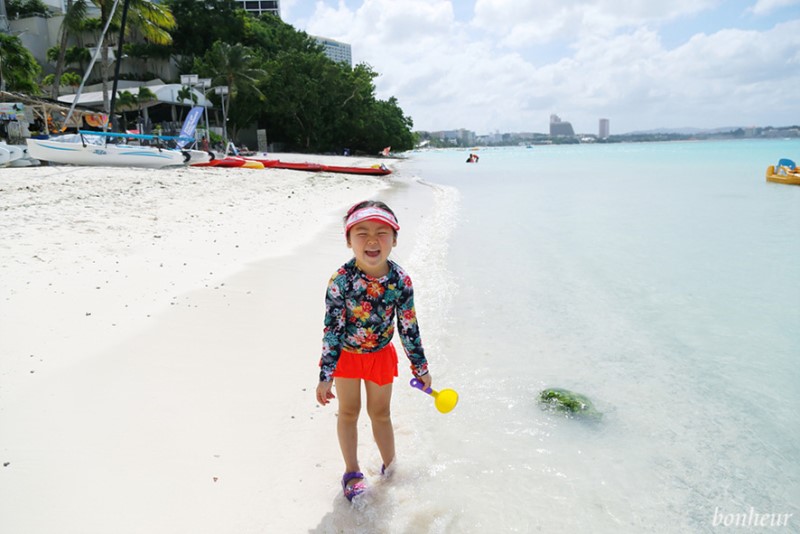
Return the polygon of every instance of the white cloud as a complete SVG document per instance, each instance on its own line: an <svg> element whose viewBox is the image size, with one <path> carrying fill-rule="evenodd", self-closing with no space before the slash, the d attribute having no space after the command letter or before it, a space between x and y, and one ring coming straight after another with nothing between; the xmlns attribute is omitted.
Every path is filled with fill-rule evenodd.
<svg viewBox="0 0 800 534"><path fill-rule="evenodd" d="M477 0L473 20L457 21L450 2L443 0L367 0L352 10L342 1L333 6L319 1L306 31L352 43L354 60L368 62L382 75L375 81L379 98L397 97L403 110L413 118L416 128L429 130L467 128L483 133L491 131L546 131L549 115L556 112L582 132L596 131L598 117L611 117L613 130L619 132L665 126L723 126L741 124L790 124L800 116L800 103L795 95L800 84L800 19L780 24L767 31L729 29L695 35L679 45L667 49L659 32L665 19L691 16L696 3L679 0L666 6L637 0L619 4L610 0L593 2L537 2L537 25L529 25L533 13L532 2L517 0ZM546 28L567 28L570 19L574 27L562 57L533 64L530 58L541 45L530 46L523 43L553 40L558 33ZM475 23L481 14L499 22L502 33L487 20ZM579 9L585 9L581 19L575 16Z"/></svg>
<svg viewBox="0 0 800 534"><path fill-rule="evenodd" d="M800 5L800 0L758 0L752 8L751 7L752 12L758 15L764 15L785 7L796 5Z"/></svg>
<svg viewBox="0 0 800 534"><path fill-rule="evenodd" d="M653 2L649 0L549 0L534 2L527 0L476 0L473 26L501 37L501 43L506 46L515 47L548 42L554 39L581 37L588 35L608 36L622 29L671 20L696 13L718 4L719 0L676 0L669 2Z"/></svg>

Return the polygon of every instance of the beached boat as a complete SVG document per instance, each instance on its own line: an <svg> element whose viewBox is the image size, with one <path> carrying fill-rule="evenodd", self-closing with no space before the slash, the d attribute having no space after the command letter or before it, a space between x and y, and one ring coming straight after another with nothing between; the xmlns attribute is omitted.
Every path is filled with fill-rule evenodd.
<svg viewBox="0 0 800 534"><path fill-rule="evenodd" d="M795 185L800 185L800 170L792 160L782 159L778 163L778 165L771 165L767 168L766 175L766 180L771 182Z"/></svg>
<svg viewBox="0 0 800 534"><path fill-rule="evenodd" d="M207 163L215 159L214 155L211 152L193 149L183 149L183 151L189 154L189 159L187 164L192 166Z"/></svg>
<svg viewBox="0 0 800 534"><path fill-rule="evenodd" d="M383 165L375 165L371 167L356 167L346 166L326 165L307 162L301 163L289 162L285 162L278 160L261 160L266 168L274 168L296 170L314 172L326 172L367 175L386 175L392 173L389 169Z"/></svg>
<svg viewBox="0 0 800 534"><path fill-rule="evenodd" d="M54 163L91 166L128 166L152 168L183 165L190 160L190 154L187 152L159 147L107 143L105 138L96 132L70 134L44 139L27 139L28 150L31 157L37 159Z"/></svg>
<svg viewBox="0 0 800 534"><path fill-rule="evenodd" d="M0 166L17 167L23 167L39 165L39 161L30 157L26 145L10 145L5 142L0 142Z"/></svg>
<svg viewBox="0 0 800 534"><path fill-rule="evenodd" d="M320 164L305 162L301 163L297 162L285 162L278 160L269 160L267 161L262 161L265 167L269 168L273 168L295 170L314 172L320 171L322 166Z"/></svg>
<svg viewBox="0 0 800 534"><path fill-rule="evenodd" d="M4 142L0 142L0 149L8 153L7 158L3 157L0 165L13 165L14 162L19 160L26 156L24 149L15 145L10 145Z"/></svg>
<svg viewBox="0 0 800 534"><path fill-rule="evenodd" d="M322 165L322 171L327 172L368 175L387 175L392 172L384 165L376 165L369 167L354 167L342 166Z"/></svg>

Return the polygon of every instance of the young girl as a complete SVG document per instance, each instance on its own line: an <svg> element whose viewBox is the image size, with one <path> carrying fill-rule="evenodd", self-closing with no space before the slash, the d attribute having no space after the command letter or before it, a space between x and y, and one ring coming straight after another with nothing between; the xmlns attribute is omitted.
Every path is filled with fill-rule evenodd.
<svg viewBox="0 0 800 534"><path fill-rule="evenodd" d="M411 363L411 372L429 388L432 382L422 346L415 312L411 279L400 266L387 258L397 242L398 222L392 210L380 201L363 201L351 207L344 219L347 246L353 250L354 258L341 267L330 280L326 295L326 312L319 382L316 391L317 401L324 406L335 397L331 391L334 379L339 403L337 433L345 464L342 486L345 497L349 500L365 491L364 475L360 471L357 455L357 423L361 407L361 382L365 384L367 412L371 420L373 435L383 461L382 475L395 458L394 434L390 414L390 405L393 379L398 375L398 359L392 340L395 315L404 350Z"/></svg>

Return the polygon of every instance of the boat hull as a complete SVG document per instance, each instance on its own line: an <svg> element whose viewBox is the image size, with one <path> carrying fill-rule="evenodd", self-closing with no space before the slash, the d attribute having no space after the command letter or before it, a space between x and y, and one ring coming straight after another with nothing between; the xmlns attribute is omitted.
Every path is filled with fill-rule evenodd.
<svg viewBox="0 0 800 534"><path fill-rule="evenodd" d="M766 180L770 182L794 185L800 185L800 172L788 172L785 174L776 174L774 166L770 165L767 169L766 176Z"/></svg>
<svg viewBox="0 0 800 534"><path fill-rule="evenodd" d="M160 168L170 166L183 166L187 160L185 154L177 150L163 149L155 147L106 144L107 145L84 144L77 142L65 142L52 139L27 139L29 157L53 163L92 166L124 166L152 168Z"/></svg>

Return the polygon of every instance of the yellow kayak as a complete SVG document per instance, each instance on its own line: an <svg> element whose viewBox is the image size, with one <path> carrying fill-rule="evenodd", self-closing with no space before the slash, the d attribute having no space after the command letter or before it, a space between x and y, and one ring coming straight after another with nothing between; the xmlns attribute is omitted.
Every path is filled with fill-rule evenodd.
<svg viewBox="0 0 800 534"><path fill-rule="evenodd" d="M265 167L263 163L256 161L248 160L240 167L244 168L257 169L264 169Z"/></svg>

